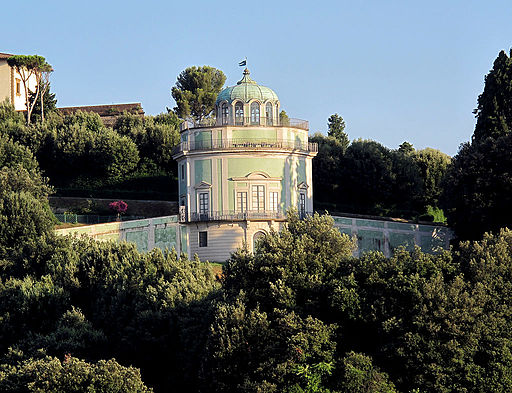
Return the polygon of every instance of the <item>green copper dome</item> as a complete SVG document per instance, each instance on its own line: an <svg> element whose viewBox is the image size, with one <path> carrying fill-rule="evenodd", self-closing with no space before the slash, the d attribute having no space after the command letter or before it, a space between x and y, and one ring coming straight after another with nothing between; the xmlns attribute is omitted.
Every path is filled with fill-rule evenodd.
<svg viewBox="0 0 512 393"><path fill-rule="evenodd" d="M253 99L257 99L261 102L270 101L274 102L278 101L278 96L273 90L267 87L259 85L253 80L250 77L250 71L246 68L244 71L244 77L234 86L228 87L220 92L217 98L216 102L226 101L231 104L234 100L239 100L244 102L248 102Z"/></svg>

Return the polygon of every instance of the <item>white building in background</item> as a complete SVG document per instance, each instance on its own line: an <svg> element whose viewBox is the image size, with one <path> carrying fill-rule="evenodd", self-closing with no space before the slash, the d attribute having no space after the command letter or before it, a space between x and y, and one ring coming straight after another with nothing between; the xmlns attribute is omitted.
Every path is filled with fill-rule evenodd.
<svg viewBox="0 0 512 393"><path fill-rule="evenodd" d="M8 65L7 60L13 54L3 53L0 52L0 102L6 100L13 104L16 110L25 112L26 108L27 97L25 96L25 92L21 75L13 68ZM37 84L35 75L32 75L29 79L28 84L28 88L30 91L34 91Z"/></svg>

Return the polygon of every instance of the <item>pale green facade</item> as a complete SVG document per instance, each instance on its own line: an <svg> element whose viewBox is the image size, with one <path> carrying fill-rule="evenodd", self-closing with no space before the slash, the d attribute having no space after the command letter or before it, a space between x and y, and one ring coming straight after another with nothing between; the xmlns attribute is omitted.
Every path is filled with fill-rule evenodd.
<svg viewBox="0 0 512 393"><path fill-rule="evenodd" d="M317 145L308 142L308 125L305 121L279 116L280 104L278 97L271 89L257 84L249 76L249 71L245 70L243 79L235 86L226 88L219 94L216 104L216 119L200 122L186 121L181 132L182 143L173 151L173 156L178 162L179 170L180 222L186 227L187 245L191 254L196 254L202 259L218 261L226 260L237 248L245 246L252 251L256 238L272 230L280 230L285 223L287 210L294 207L301 215L313 213L313 194L312 161L317 153ZM341 232L357 238L359 251L380 251L389 256L399 245L411 249L416 245L428 251L446 247L451 234L446 228L380 220L370 220L363 218L335 217L336 225Z"/></svg>
<svg viewBox="0 0 512 393"><path fill-rule="evenodd" d="M157 247L162 251L175 249L177 253L189 253L188 246L187 229L185 225L178 223L178 216L166 216L155 218L93 225L55 230L58 235L76 235L74 236L86 235L100 241L126 241L134 243L139 251L144 252L148 252Z"/></svg>
<svg viewBox="0 0 512 393"><path fill-rule="evenodd" d="M423 252L430 253L435 253L449 248L450 241L453 237L452 231L447 227L443 225L436 225L420 224L409 222L397 222L390 219L377 219L342 217L333 217L336 226L341 233L346 234L351 237L355 237L357 241L357 246L356 255L371 251L378 251L389 257L399 248L403 247L407 250L412 251L417 245Z"/></svg>
<svg viewBox="0 0 512 393"><path fill-rule="evenodd" d="M203 122L185 122L182 130L181 143L172 155L178 161L179 185L180 222L188 226L188 242L191 252L211 260L224 260L236 248L245 244L252 249L253 237L268 232L272 228L278 230L285 220L288 208L295 208L303 215L313 212L312 158L316 155L316 145L308 142L308 126L306 121L279 117L280 103L277 96L271 89L256 84L245 70L243 79L235 86L226 89L218 95L216 119L213 123Z"/></svg>

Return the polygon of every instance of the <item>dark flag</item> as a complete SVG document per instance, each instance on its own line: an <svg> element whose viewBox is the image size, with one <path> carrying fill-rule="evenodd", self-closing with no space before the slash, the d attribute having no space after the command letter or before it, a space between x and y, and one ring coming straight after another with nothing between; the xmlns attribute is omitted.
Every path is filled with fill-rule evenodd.
<svg viewBox="0 0 512 393"><path fill-rule="evenodd" d="M243 61L239 62L239 66L245 66L247 65L247 61L245 58Z"/></svg>

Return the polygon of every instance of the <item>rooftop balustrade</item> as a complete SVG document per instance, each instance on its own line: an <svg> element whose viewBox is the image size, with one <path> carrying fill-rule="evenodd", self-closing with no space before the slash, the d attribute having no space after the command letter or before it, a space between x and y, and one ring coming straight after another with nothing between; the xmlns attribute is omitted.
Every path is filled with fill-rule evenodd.
<svg viewBox="0 0 512 393"><path fill-rule="evenodd" d="M305 130L309 130L309 122L306 120L292 118L280 119L267 118L263 116L259 117L239 117L223 119L207 118L200 120L193 120L189 119L184 121L181 125L181 130L210 127L225 126L239 126L246 127L263 126L267 127L272 126L297 128Z"/></svg>
<svg viewBox="0 0 512 393"><path fill-rule="evenodd" d="M188 141L182 142L173 148L172 153L173 155L181 152L190 151L221 150L240 150L244 149L257 150L285 150L311 152L318 152L318 143L304 142L300 140L279 140L260 138L241 138L239 139L231 139Z"/></svg>

